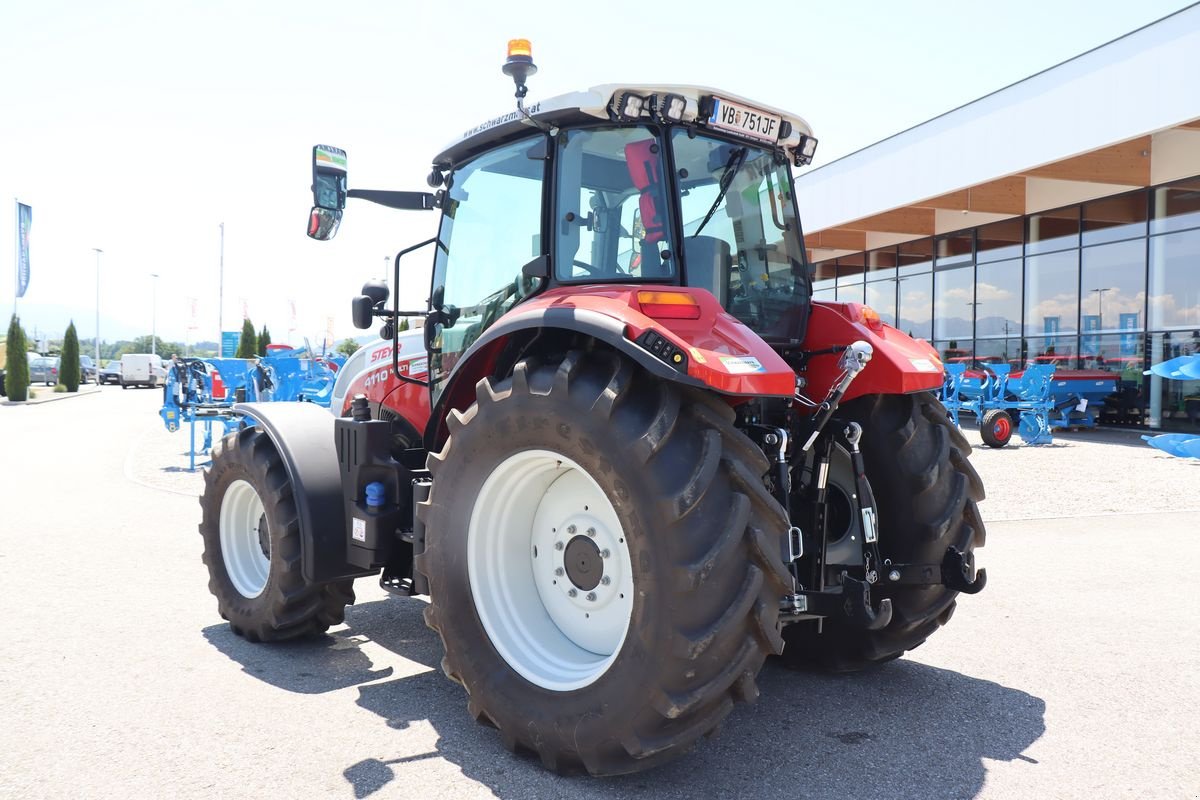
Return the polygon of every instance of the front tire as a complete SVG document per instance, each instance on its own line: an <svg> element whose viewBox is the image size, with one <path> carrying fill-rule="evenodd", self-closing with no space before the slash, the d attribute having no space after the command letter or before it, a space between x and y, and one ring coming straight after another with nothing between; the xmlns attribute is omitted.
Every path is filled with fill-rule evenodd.
<svg viewBox="0 0 1200 800"><path fill-rule="evenodd" d="M976 504L985 497L982 481L967 459L972 447L950 420L935 395L925 392L909 395L871 395L844 405L842 417L863 426L861 445L866 473L877 506L879 545L882 557L897 563L940 564L948 547L954 546L972 560L974 548L984 546L986 532ZM891 597L894 617L887 626L874 632L852 627L833 617L824 620L822 633L817 633L815 623L798 623L784 628L785 658L792 665L815 666L836 672L855 671L894 659L917 646L952 617L958 593L941 584L888 586L885 577L871 589L872 602ZM847 482L843 495L853 493L852 475L837 480L831 472L830 483ZM859 516L855 505L847 518L853 520Z"/></svg>
<svg viewBox="0 0 1200 800"><path fill-rule="evenodd" d="M572 353L560 362L538 367L522 361L508 380L479 382L474 405L449 419L450 436L441 452L429 457L434 489L417 511L427 525L426 544L416 566L430 581L426 622L443 638L445 674L468 689L468 708L478 721L497 727L507 748L535 752L548 769L599 775L636 772L678 755L715 729L738 701L757 697L755 678L766 656L783 647L777 624L780 598L791 586L779 554L788 519L761 482L769 463L755 445L733 426L733 411L719 399L655 379L614 353Z"/></svg>
<svg viewBox="0 0 1200 800"><path fill-rule="evenodd" d="M302 575L300 529L292 487L281 459L267 433L250 426L224 438L213 448L212 467L205 471L205 491L201 497L202 519L199 528L204 544L202 559L210 573L209 589L217 599L219 612L235 633L253 641L277 641L318 634L343 621L345 605L354 603L353 580L317 585L308 584Z"/></svg>

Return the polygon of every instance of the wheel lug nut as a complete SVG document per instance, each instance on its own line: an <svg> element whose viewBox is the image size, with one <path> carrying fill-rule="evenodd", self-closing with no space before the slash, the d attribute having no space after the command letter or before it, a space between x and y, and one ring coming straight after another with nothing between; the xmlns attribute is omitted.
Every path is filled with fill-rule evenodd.
<svg viewBox="0 0 1200 800"><path fill-rule="evenodd" d="M610 557L611 553L609 549L603 549L600 554L601 554L602 558L606 559Z"/></svg>
<svg viewBox="0 0 1200 800"><path fill-rule="evenodd" d="M559 541L554 544L555 549L560 551L564 549L564 545L563 542Z"/></svg>
<svg viewBox="0 0 1200 800"><path fill-rule="evenodd" d="M576 589L572 588L568 590L568 596L573 598L577 596L577 592Z"/></svg>
<svg viewBox="0 0 1200 800"><path fill-rule="evenodd" d="M577 531L576 525L572 524L567 527L567 531L569 534L573 534Z"/></svg>
<svg viewBox="0 0 1200 800"><path fill-rule="evenodd" d="M611 584L611 578L606 575L601 578L601 584L606 586Z"/></svg>
<svg viewBox="0 0 1200 800"><path fill-rule="evenodd" d="M555 577L556 576L557 576L561 577L564 573L564 572L563 568L559 567L554 570Z"/></svg>
<svg viewBox="0 0 1200 800"><path fill-rule="evenodd" d="M589 537L595 537L596 535L596 531L594 527L589 527L586 532Z"/></svg>
<svg viewBox="0 0 1200 800"><path fill-rule="evenodd" d="M595 601L596 599L596 595L594 592L590 592L586 595L586 599L589 601Z"/></svg>

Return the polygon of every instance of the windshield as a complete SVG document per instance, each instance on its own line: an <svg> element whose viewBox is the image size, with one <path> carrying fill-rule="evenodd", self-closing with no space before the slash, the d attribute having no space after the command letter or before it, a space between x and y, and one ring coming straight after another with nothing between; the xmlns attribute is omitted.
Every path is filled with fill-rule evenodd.
<svg viewBox="0 0 1200 800"><path fill-rule="evenodd" d="M683 250L688 284L709 289L729 312L768 340L791 340L802 336L808 310L810 290L799 222L796 215L787 163L782 156L751 143L735 143L684 130L675 130L672 137L683 225Z"/></svg>

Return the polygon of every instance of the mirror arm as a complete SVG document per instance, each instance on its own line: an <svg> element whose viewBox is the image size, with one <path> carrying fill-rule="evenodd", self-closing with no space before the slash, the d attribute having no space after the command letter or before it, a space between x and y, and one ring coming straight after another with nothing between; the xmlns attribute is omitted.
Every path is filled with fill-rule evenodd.
<svg viewBox="0 0 1200 800"><path fill-rule="evenodd" d="M399 269L401 258L407 254L437 242L439 237L435 236L404 249L397 253L394 260L393 282L392 305L391 313L393 321L397 321L399 314L398 303ZM424 387L428 387L430 383L412 378L406 375L401 375L399 371L398 349L396 345L398 334L398 325L393 329L392 340L393 344L392 353L392 365L393 375L400 381ZM395 193L399 194L426 194L429 198L434 197L425 193Z"/></svg>
<svg viewBox="0 0 1200 800"><path fill-rule="evenodd" d="M391 208L402 210L431 210L437 208L437 199L435 195L427 192L395 191L350 189L346 193L346 198L361 199Z"/></svg>

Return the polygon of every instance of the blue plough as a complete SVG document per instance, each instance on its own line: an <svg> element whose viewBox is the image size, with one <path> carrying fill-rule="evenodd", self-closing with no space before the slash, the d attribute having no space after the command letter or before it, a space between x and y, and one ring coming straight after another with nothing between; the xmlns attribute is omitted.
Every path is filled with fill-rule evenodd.
<svg viewBox="0 0 1200 800"><path fill-rule="evenodd" d="M159 413L168 431L173 432L188 424L190 431L189 470L194 471L196 454L207 454L212 447L214 426L220 425L221 436L253 423L253 419L233 409L235 402L312 402L327 408L330 404L336 379L336 370L344 360L308 358L293 352L253 359L201 359L189 358L173 360L169 366L164 391L164 403ZM197 422L203 430L203 442L197 448L196 433ZM224 384L223 395L213 390L217 380Z"/></svg>

